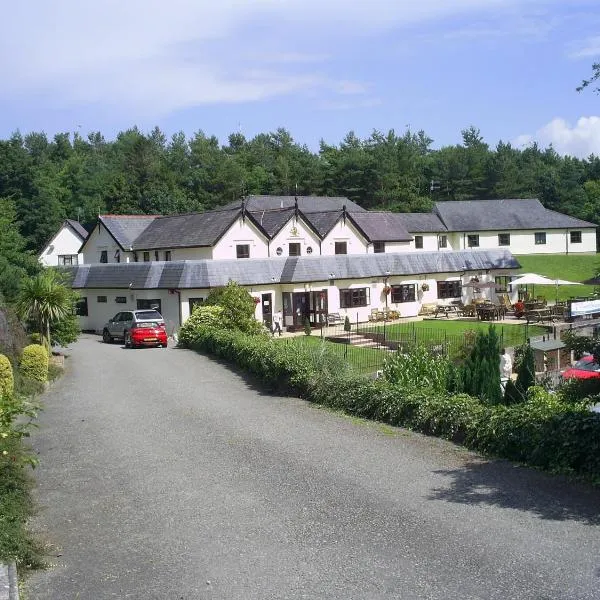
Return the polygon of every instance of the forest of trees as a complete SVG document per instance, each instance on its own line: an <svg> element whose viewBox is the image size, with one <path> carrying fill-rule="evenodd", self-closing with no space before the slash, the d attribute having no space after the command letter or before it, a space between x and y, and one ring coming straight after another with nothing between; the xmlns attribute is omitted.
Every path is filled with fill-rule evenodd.
<svg viewBox="0 0 600 600"><path fill-rule="evenodd" d="M491 149L476 128L471 127L462 131L462 144L432 149L433 140L422 131L402 134L374 132L365 140L350 132L338 146L322 142L317 153L300 144L284 129L246 139L240 132L230 135L226 145L200 131L188 139L182 132L168 139L157 127L147 135L135 128L119 133L114 141L107 141L98 131L85 137L64 133L49 139L44 133L16 134L0 142L0 217L4 234L12 228L12 238L0 242L7 252L17 253L21 247L38 252L57 229L64 218L73 218L90 225L99 213L170 213L207 210L250 194L295 194L344 195L368 209L380 208L396 211L428 211L436 200L538 197L545 206L595 223L600 223L600 158L592 156L585 160L560 156L553 150L534 146L519 150L502 141Z"/></svg>

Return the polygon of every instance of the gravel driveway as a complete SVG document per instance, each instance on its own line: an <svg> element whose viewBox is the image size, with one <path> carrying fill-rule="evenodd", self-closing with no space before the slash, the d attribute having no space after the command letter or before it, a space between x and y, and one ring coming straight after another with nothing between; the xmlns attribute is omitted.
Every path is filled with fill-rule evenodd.
<svg viewBox="0 0 600 600"><path fill-rule="evenodd" d="M362 599L600 599L600 491L505 463L486 461L446 442L374 423L366 423L328 412L299 400L268 395L225 366L189 351L176 349L125 350L119 345L103 345L96 336L84 336L72 349L66 375L49 391L33 443L41 462L36 472L41 511L33 526L53 544L52 569L34 574L28 581L28 599L97 600L120 598L175 600Z"/></svg>

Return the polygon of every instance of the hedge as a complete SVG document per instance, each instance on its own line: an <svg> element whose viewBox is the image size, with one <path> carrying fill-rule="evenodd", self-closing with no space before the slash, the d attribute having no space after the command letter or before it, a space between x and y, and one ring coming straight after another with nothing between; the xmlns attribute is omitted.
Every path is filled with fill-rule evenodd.
<svg viewBox="0 0 600 600"><path fill-rule="evenodd" d="M584 405L563 402L540 388L531 388L526 402L512 406L488 405L468 395L430 394L425 391L408 391L381 379L375 380L355 373L343 365L323 347L316 350L281 343L262 336L251 336L236 332L201 327L196 329L183 346L209 353L236 365L255 376L272 389L301 396L310 401L358 416L412 429L426 434L439 436L487 454L520 462L555 472L579 475L600 484L600 414L590 412Z"/></svg>
<svg viewBox="0 0 600 600"><path fill-rule="evenodd" d="M23 349L20 365L20 371L22 376L27 379L42 382L46 382L48 379L49 355L45 347L37 344L31 344Z"/></svg>
<svg viewBox="0 0 600 600"><path fill-rule="evenodd" d="M0 354L0 399L4 396L12 396L14 389L14 379L12 367L9 359L4 355Z"/></svg>

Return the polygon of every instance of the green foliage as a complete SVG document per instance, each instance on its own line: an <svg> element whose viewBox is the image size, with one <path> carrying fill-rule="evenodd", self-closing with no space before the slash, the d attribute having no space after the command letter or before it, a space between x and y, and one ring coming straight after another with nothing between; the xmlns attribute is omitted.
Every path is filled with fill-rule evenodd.
<svg viewBox="0 0 600 600"><path fill-rule="evenodd" d="M578 403L585 402L589 405L600 401L600 378L581 379L571 378L562 383L557 391L563 401L569 403Z"/></svg>
<svg viewBox="0 0 600 600"><path fill-rule="evenodd" d="M304 329L304 332L306 336L310 336L312 332L310 322L308 318L305 318L304 321L303 325Z"/></svg>
<svg viewBox="0 0 600 600"><path fill-rule="evenodd" d="M0 354L0 398L7 397L12 397L14 389L14 378L12 366L10 360L4 355Z"/></svg>
<svg viewBox="0 0 600 600"><path fill-rule="evenodd" d="M451 364L445 357L435 356L422 347L417 347L405 353L397 352L387 358L384 365L383 374L386 380L402 389L420 390L434 394L443 394L446 390L451 368Z"/></svg>
<svg viewBox="0 0 600 600"><path fill-rule="evenodd" d="M32 321L35 325L48 351L50 347L52 325L58 325L61 321L73 316L75 296L68 286L64 283L60 274L52 269L47 269L34 277L24 280L20 289L16 305L18 314L24 319ZM67 326L66 331L72 331L72 327Z"/></svg>
<svg viewBox="0 0 600 600"><path fill-rule="evenodd" d="M54 345L65 347L77 340L81 332L79 324L79 320L74 313L71 313L50 325L50 334L51 344Z"/></svg>
<svg viewBox="0 0 600 600"><path fill-rule="evenodd" d="M40 382L46 382L48 378L49 355L45 347L36 344L32 344L24 348L20 364L20 370L21 374L24 378Z"/></svg>
<svg viewBox="0 0 600 600"><path fill-rule="evenodd" d="M567 330L562 333L561 340L565 343L565 347L569 350L573 351L574 355L577 360L581 358L586 353L592 354L599 340L586 336L577 335L573 330Z"/></svg>
<svg viewBox="0 0 600 600"><path fill-rule="evenodd" d="M203 306L195 308L192 314L187 320L179 332L179 342L184 345L190 345L195 341L197 332L200 327L211 327L219 329L225 328L225 321L223 317L224 309L222 306Z"/></svg>
<svg viewBox="0 0 600 600"><path fill-rule="evenodd" d="M432 435L436 435L464 444L470 448L558 472L577 474L600 482L600 415L586 411L582 404L570 404L538 387L529 388L526 401L513 406L491 405L466 394L449 394L391 384L385 379L374 380L350 371L335 357L330 355L325 344L288 344L260 336L250 336L237 332L203 327L190 346L226 360L251 373L271 389L300 395L314 402L364 418L373 419L394 425L407 427Z"/></svg>
<svg viewBox="0 0 600 600"><path fill-rule="evenodd" d="M470 354L460 369L460 389L466 393L486 401L491 404L498 404L502 398L499 367L500 361L500 355L499 340L494 326L490 325L487 333L478 332Z"/></svg>
<svg viewBox="0 0 600 600"><path fill-rule="evenodd" d="M515 385L518 397L511 398L511 402L518 401L519 396L522 400L526 398L528 389L535 384L535 359L533 350L529 344L525 344L516 352L517 374Z"/></svg>
<svg viewBox="0 0 600 600"><path fill-rule="evenodd" d="M251 334L256 334L261 332L263 328L261 324L255 319L255 313L256 305L254 299L246 289L232 280L225 286L212 289L204 303L204 306L220 306L223 310L221 315L222 325L225 329L236 330Z"/></svg>
<svg viewBox="0 0 600 600"><path fill-rule="evenodd" d="M344 321L344 331L349 332L351 331L351 325L349 317L346 314Z"/></svg>

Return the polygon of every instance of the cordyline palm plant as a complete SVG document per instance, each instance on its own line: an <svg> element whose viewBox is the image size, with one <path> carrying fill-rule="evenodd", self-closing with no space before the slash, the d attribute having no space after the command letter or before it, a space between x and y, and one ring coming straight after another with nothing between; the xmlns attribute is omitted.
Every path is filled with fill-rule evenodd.
<svg viewBox="0 0 600 600"><path fill-rule="evenodd" d="M69 289L63 284L58 273L52 270L46 270L41 273L24 281L21 286L16 305L20 318L34 321L45 346L50 350L50 325L68 316L73 311L72 295Z"/></svg>

